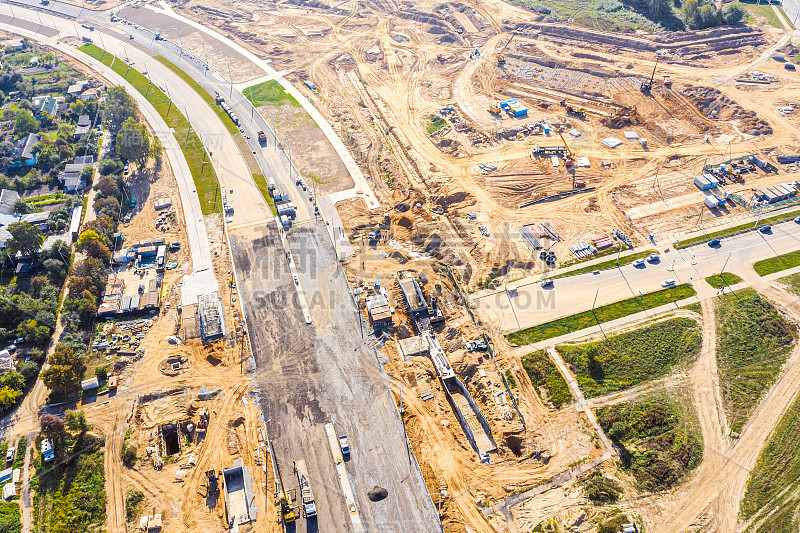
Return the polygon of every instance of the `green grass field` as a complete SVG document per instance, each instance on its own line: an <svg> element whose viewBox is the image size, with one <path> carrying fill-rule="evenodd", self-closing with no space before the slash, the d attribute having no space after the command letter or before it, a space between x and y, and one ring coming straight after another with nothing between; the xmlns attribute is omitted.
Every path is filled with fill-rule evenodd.
<svg viewBox="0 0 800 533"><path fill-rule="evenodd" d="M770 4L764 3L734 2L734 4L742 8L746 11L748 16L747 21L750 24L760 23L769 25L776 28L782 29L783 25ZM778 5L777 9L785 15L782 7ZM790 25L791 27L791 20L786 17Z"/></svg>
<svg viewBox="0 0 800 533"><path fill-rule="evenodd" d="M20 507L17 501L7 502L0 502L0 530L4 533L20 533L22 529Z"/></svg>
<svg viewBox="0 0 800 533"><path fill-rule="evenodd" d="M587 311L541 324L505 335L510 344L524 345L559 336L583 329L680 300L693 296L697 293L688 283L668 289L664 289L603 306L591 311Z"/></svg>
<svg viewBox="0 0 800 533"><path fill-rule="evenodd" d="M800 296L800 274L794 274L779 278L777 281L783 285L787 291L797 296Z"/></svg>
<svg viewBox="0 0 800 533"><path fill-rule="evenodd" d="M287 93L283 87L276 80L270 80L244 89L243 93L246 98L257 107L263 105L273 105L280 106L289 103L294 107L302 107L294 97Z"/></svg>
<svg viewBox="0 0 800 533"><path fill-rule="evenodd" d="M601 341L576 345L560 345L556 348L573 371L582 390L586 397L593 397L621 390L649 380L665 376L677 365L691 361L699 352L702 340L700 327L695 320L688 318L674 318L643 328L613 336Z"/></svg>
<svg viewBox="0 0 800 533"><path fill-rule="evenodd" d="M761 276L763 276L784 270L800 266L800 251L794 251L785 254L758 261L753 265L755 272Z"/></svg>
<svg viewBox="0 0 800 533"><path fill-rule="evenodd" d="M800 488L800 398L797 398L775 428L761 451L749 478L745 495L740 504L740 517L746 521L758 514L762 516L776 509L787 507L797 508L800 497L792 494ZM791 489L790 494L779 495L787 488ZM784 529L775 529L775 531L784 531Z"/></svg>
<svg viewBox="0 0 800 533"><path fill-rule="evenodd" d="M544 350L538 350L522 357L521 360L523 368L531 380L532 384L543 401L549 400L557 409L563 406L571 403L573 399L568 385L553 362L549 358L547 354ZM543 397L542 392L543 388L546 391L547 395Z"/></svg>
<svg viewBox="0 0 800 533"><path fill-rule="evenodd" d="M733 285L742 281L742 278L735 274L726 272L719 274L715 274L704 279L711 286L718 289L723 287L727 287Z"/></svg>
<svg viewBox="0 0 800 533"><path fill-rule="evenodd" d="M640 490L657 491L669 489L684 479L687 473L700 464L703 454L703 441L695 414L680 401L668 394L657 394L635 401L602 408L597 411L598 422L612 440L622 447L620 455L623 469L633 475Z"/></svg>
<svg viewBox="0 0 800 533"><path fill-rule="evenodd" d="M707 233L690 238L678 241L674 244L675 249L680 249L707 242L715 238L721 238L745 233L757 229L755 222L751 222L729 228ZM796 210L782 215L777 215L770 217L761 218L757 226L770 225L793 219L800 214L800 210Z"/></svg>
<svg viewBox="0 0 800 533"><path fill-rule="evenodd" d="M155 85L151 84L149 80L137 70L130 68L123 61L93 44L85 44L78 49L110 67L121 76L146 98L166 122L174 131L174 136L181 148L192 175L200 201L203 214L209 214L215 212L214 203L215 194L218 186L218 181L212 165L202 163L207 160L204 147L198 136L186 118L175 105L170 105L170 99Z"/></svg>
<svg viewBox="0 0 800 533"><path fill-rule="evenodd" d="M795 328L781 316L771 303L751 289L743 289L717 298L717 358L721 392L728 423L732 431L738 434L764 394L775 381L780 372L796 336Z"/></svg>

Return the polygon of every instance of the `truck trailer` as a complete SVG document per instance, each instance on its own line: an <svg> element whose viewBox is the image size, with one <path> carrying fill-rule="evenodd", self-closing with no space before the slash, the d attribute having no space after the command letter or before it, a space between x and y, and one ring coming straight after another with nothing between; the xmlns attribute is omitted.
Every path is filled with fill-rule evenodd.
<svg viewBox="0 0 800 533"><path fill-rule="evenodd" d="M304 460L295 461L295 471L299 484L304 515L307 519L316 517L317 512L313 494L310 484L310 479L308 475Z"/></svg>

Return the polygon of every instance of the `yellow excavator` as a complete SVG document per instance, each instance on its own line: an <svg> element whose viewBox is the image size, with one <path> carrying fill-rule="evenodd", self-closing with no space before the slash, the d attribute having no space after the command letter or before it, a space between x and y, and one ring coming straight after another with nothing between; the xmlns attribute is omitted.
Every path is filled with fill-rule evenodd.
<svg viewBox="0 0 800 533"><path fill-rule="evenodd" d="M277 475L277 479L276 481L277 485L276 490L281 510L281 516L285 524L296 522L296 516L291 505L291 499L285 488L279 468L277 463L277 459L273 457L273 463L274 469Z"/></svg>

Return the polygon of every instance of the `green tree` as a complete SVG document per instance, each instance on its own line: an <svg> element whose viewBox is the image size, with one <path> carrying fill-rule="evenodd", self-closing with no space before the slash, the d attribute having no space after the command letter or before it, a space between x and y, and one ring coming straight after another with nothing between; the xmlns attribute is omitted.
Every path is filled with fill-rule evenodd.
<svg viewBox="0 0 800 533"><path fill-rule="evenodd" d="M5 386L0 389L0 404L3 408L7 408L11 406L15 403L22 393L19 391Z"/></svg>
<svg viewBox="0 0 800 533"><path fill-rule="evenodd" d="M155 160L156 164L161 164L162 160L162 156L163 148L161 143L159 139L155 136L153 136L150 148L150 156Z"/></svg>
<svg viewBox="0 0 800 533"><path fill-rule="evenodd" d="M83 410L67 410L65 413L65 420L67 429L74 432L84 433L93 427L87 422L85 414Z"/></svg>
<svg viewBox="0 0 800 533"><path fill-rule="evenodd" d="M39 369L39 365L32 361L25 362L19 363L18 368L19 373L23 376L26 381L28 381L36 377Z"/></svg>
<svg viewBox="0 0 800 533"><path fill-rule="evenodd" d="M72 348L62 344L57 344L50 361L50 366L41 373L41 378L44 384L50 389L55 392L70 392L80 381L83 369L83 364Z"/></svg>
<svg viewBox="0 0 800 533"><path fill-rule="evenodd" d="M139 167L143 167L146 163L151 151L151 139L149 134L145 125L138 122L133 118L129 118L123 124L117 134L116 152L122 158L136 163Z"/></svg>
<svg viewBox="0 0 800 533"><path fill-rule="evenodd" d="M14 202L13 210L15 214L27 214L31 212L31 208L24 198L19 198Z"/></svg>
<svg viewBox="0 0 800 533"><path fill-rule="evenodd" d="M115 86L108 90L102 109L103 124L105 128L113 134L116 134L127 120L135 118L136 108L135 103L123 86Z"/></svg>
<svg viewBox="0 0 800 533"><path fill-rule="evenodd" d="M44 241L42 234L39 228L27 222L22 221L10 224L8 230L12 237L7 243L9 250L13 252L12 255L19 253L22 257L29 257L37 253L40 249Z"/></svg>
<svg viewBox="0 0 800 533"><path fill-rule="evenodd" d="M19 136L22 137L31 133L35 133L39 130L39 125L36 119L30 111L24 110L17 114L14 126L14 133Z"/></svg>
<svg viewBox="0 0 800 533"><path fill-rule="evenodd" d="M732 25L737 24L745 18L746 14L745 10L738 4L732 4L723 10L723 16L725 24Z"/></svg>
<svg viewBox="0 0 800 533"><path fill-rule="evenodd" d="M2 378L0 378L0 386L7 387L15 390L22 391L25 385L25 381L24 376L19 372L15 371L11 371L3 374Z"/></svg>

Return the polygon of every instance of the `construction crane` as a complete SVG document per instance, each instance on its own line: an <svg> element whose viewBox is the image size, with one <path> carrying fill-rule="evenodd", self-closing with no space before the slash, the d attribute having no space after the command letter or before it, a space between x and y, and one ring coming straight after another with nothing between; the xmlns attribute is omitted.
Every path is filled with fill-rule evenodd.
<svg viewBox="0 0 800 533"><path fill-rule="evenodd" d="M497 56L497 60L498 66L503 66L505 63L505 59L504 54L506 50L518 32L514 31L509 39L501 50Z"/></svg>
<svg viewBox="0 0 800 533"><path fill-rule="evenodd" d="M564 165L567 167L571 167L574 163L574 155L562 134L559 131L559 135L565 146L565 150L566 150L564 158Z"/></svg>
<svg viewBox="0 0 800 533"><path fill-rule="evenodd" d="M641 87L641 91L646 94L649 93L653 85L654 77L658 62L658 55L656 58L656 62L654 66L653 71L649 80L642 82Z"/></svg>

